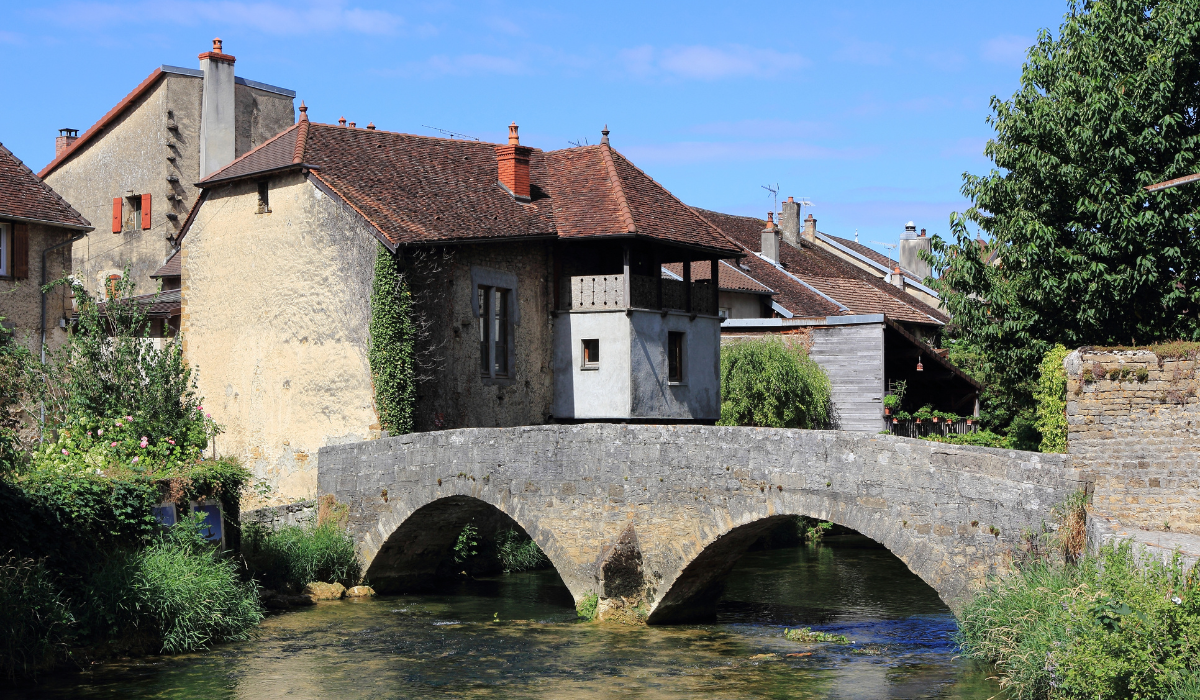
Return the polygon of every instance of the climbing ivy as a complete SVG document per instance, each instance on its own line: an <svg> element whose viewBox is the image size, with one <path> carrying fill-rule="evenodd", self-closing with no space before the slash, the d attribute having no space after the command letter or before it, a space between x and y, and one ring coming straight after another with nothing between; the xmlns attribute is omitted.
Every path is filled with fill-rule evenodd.
<svg viewBox="0 0 1200 700"><path fill-rule="evenodd" d="M412 432L416 385L415 340L417 332L413 319L413 299L411 290L403 271L401 258L380 245L377 251L371 302L370 343L369 359L381 428L392 434Z"/></svg>
<svg viewBox="0 0 1200 700"><path fill-rule="evenodd" d="M1037 427L1042 436L1040 451L1050 453L1065 453L1067 448L1066 391L1067 379L1063 362L1069 351L1059 343L1049 350L1044 356L1039 369L1039 376L1034 395L1036 403L1037 417Z"/></svg>

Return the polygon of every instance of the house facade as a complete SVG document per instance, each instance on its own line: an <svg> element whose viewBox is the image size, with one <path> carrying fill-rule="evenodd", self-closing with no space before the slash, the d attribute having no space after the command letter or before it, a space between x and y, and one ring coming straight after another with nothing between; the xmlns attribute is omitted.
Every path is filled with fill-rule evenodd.
<svg viewBox="0 0 1200 700"><path fill-rule="evenodd" d="M73 247L73 269L78 281L93 294L101 295L109 279L129 267L136 294L147 296L159 288L152 276L177 249L178 238L200 191L193 183L294 124L293 91L235 76L236 57L223 52L219 38L210 51L199 54L199 69L162 65L82 135L72 129L62 129L56 141L56 155L39 176L103 231Z"/></svg>
<svg viewBox="0 0 1200 700"><path fill-rule="evenodd" d="M608 143L548 153L521 145L514 124L507 145L433 138L349 126L310 123L302 105L300 122L198 183L204 193L183 231L179 265L185 354L197 373L206 408L227 430L216 442L220 454L238 454L259 478L272 482L281 501L314 494L320 446L368 439L381 433L369 359L372 293L377 256L396 256L411 294L420 347L413 429L528 425L586 420L714 422L719 416L719 289L705 280L663 278L662 265L715 268L742 253L723 234L630 163Z"/></svg>
<svg viewBox="0 0 1200 700"><path fill-rule="evenodd" d="M19 341L36 354L54 351L66 341L65 319L71 315L71 293L65 285L46 293L41 291L43 285L62 278L71 273L72 246L82 241L93 228L88 221L0 143L0 316L6 332L0 334L0 342Z"/></svg>

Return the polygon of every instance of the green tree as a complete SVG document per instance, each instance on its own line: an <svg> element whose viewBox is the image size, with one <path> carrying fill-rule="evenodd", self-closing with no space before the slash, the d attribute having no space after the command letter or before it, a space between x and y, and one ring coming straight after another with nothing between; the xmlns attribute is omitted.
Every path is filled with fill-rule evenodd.
<svg viewBox="0 0 1200 700"><path fill-rule="evenodd" d="M1200 236L1196 235L1200 189L1187 186L1150 195L1143 187L1200 170L1200 3L1195 0L1101 0L1072 2L1056 37L1044 29L1028 52L1018 91L1008 101L993 97L989 122L997 132L984 151L996 166L986 175L965 174L962 192L973 204L965 213L950 216L954 241L934 240L934 262L942 277L933 281L954 318L961 339L984 354L1009 416L1031 415L1039 361L1055 342L1068 347L1200 338ZM977 239L973 226L986 237Z"/></svg>
<svg viewBox="0 0 1200 700"><path fill-rule="evenodd" d="M790 348L776 337L736 343L721 349L721 415L718 425L800 428L824 428L831 422L832 412L830 382L825 372L800 349Z"/></svg>

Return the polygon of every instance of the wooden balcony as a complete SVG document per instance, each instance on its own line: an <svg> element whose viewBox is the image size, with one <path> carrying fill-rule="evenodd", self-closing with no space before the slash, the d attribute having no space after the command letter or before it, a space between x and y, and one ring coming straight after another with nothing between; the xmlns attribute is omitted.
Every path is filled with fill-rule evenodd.
<svg viewBox="0 0 1200 700"><path fill-rule="evenodd" d="M678 280L662 279L662 301L660 306L657 297L657 280L651 275L630 275L629 295L632 299L626 300L625 276L621 274L564 277L560 283L560 310L571 311L590 311L623 310L630 308L658 310L662 309L686 311L687 304L685 283ZM702 315L717 315L709 280L692 282L692 312Z"/></svg>

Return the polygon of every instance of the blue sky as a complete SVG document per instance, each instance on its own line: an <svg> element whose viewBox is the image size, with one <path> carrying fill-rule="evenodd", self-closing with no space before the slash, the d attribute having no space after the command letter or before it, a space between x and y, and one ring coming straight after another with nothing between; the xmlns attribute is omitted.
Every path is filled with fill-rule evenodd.
<svg viewBox="0 0 1200 700"><path fill-rule="evenodd" d="M426 125L500 142L510 121L520 124L522 143L550 150L569 146L569 141L597 142L604 123L610 126L612 144L684 201L700 207L764 217L772 203L762 185L779 183L782 196L808 197L822 231L863 241L895 242L908 219L932 232L947 234L949 213L966 207L959 192L962 172L984 173L990 96L1015 92L1025 49L1043 26L1056 30L1067 7L1064 0L990 2L657 3L419 2L415 3L137 0L32 4L6 0L0 8L0 47L7 58L0 79L5 107L0 113L0 141L37 171L51 159L58 127L87 128L161 63L197 68L197 56L219 35L243 77L295 89L315 121L334 122L339 117L389 130L435 135Z"/></svg>

